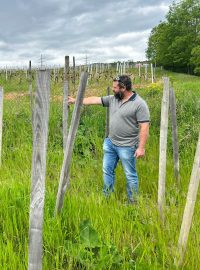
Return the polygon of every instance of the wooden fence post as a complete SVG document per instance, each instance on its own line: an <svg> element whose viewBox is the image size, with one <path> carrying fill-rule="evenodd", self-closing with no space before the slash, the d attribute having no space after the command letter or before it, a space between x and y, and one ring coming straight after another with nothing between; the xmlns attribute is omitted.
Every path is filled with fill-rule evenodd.
<svg viewBox="0 0 200 270"><path fill-rule="evenodd" d="M124 60L123 65L123 74L126 74L126 64Z"/></svg>
<svg viewBox="0 0 200 270"><path fill-rule="evenodd" d="M119 62L117 62L116 69L116 74L118 74L119 68Z"/></svg>
<svg viewBox="0 0 200 270"><path fill-rule="evenodd" d="M172 124L172 136L173 150L174 168L174 174L176 179L179 185L180 181L179 166L179 155L178 138L177 124L176 109L176 101L174 92L173 88L171 88L169 94L169 102L171 114Z"/></svg>
<svg viewBox="0 0 200 270"><path fill-rule="evenodd" d="M47 143L48 129L50 90L50 71L41 70L37 72L37 85L35 103L33 133L33 153L32 162L31 191L30 208L29 231L29 249L28 270L42 270L42 241L43 219L43 213L45 193L45 186L46 164L46 157Z"/></svg>
<svg viewBox="0 0 200 270"><path fill-rule="evenodd" d="M76 76L76 72L75 67L76 69L75 62L75 58L73 55L73 81L74 89L73 89L75 93L75 88Z"/></svg>
<svg viewBox="0 0 200 270"><path fill-rule="evenodd" d="M63 205L64 197L65 192L67 187L69 184L69 179L70 163L71 163L73 147L77 131L80 118L81 108L81 107L83 100L85 90L87 83L88 74L89 73L86 72L82 73L79 87L78 94L76 99L75 106L72 117L69 133L67 139L66 147L65 150L63 163L61 171L59 186L57 196L57 198L55 210L55 215L60 212Z"/></svg>
<svg viewBox="0 0 200 270"><path fill-rule="evenodd" d="M140 78L141 76L141 63L138 63L138 74Z"/></svg>
<svg viewBox="0 0 200 270"><path fill-rule="evenodd" d="M107 107L106 110L106 130L105 137L108 137L109 133L109 107ZM107 95L110 95L110 87L107 87Z"/></svg>
<svg viewBox="0 0 200 270"><path fill-rule="evenodd" d="M169 80L168 76L163 78L164 83L163 94L161 110L161 116L160 137L160 142L159 163L159 171L158 192L158 205L159 211L161 218L162 221L164 221L163 206L164 208L165 198L165 189L166 169L166 164L167 144L168 124L168 119L169 99Z"/></svg>
<svg viewBox="0 0 200 270"><path fill-rule="evenodd" d="M2 137L3 121L3 88L0 87L0 167L2 163Z"/></svg>
<svg viewBox="0 0 200 270"><path fill-rule="evenodd" d="M187 197L183 217L180 233L178 242L178 246L179 256L178 265L181 266L183 261L184 255L186 250L187 242L191 225L192 223L192 219L194 211L195 203L196 201L199 184L200 178L200 132L198 141L194 160L193 167L190 180Z"/></svg>
<svg viewBox="0 0 200 270"><path fill-rule="evenodd" d="M65 61L64 78L63 95L63 151L65 151L66 144L67 140L68 132L68 116L69 112L68 108L68 104L69 86L69 56L65 56Z"/></svg>
<svg viewBox="0 0 200 270"><path fill-rule="evenodd" d="M121 62L120 65L120 75L123 75L123 66Z"/></svg>

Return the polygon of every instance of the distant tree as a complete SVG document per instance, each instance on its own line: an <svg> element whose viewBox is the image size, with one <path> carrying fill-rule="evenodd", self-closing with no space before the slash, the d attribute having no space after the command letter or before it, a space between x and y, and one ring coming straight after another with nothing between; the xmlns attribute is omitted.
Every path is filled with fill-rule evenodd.
<svg viewBox="0 0 200 270"><path fill-rule="evenodd" d="M191 56L192 54L190 61L191 59L191 63L194 67L194 72L196 75L200 75L200 45L192 49Z"/></svg>
<svg viewBox="0 0 200 270"><path fill-rule="evenodd" d="M167 56L168 47L170 46L170 39L166 37L168 36L167 34L169 31L169 25L165 22L161 22L160 24L152 29L150 37L148 41L148 47L146 51L147 58L158 65L163 65L168 66L171 62L171 61Z"/></svg>
<svg viewBox="0 0 200 270"><path fill-rule="evenodd" d="M158 63L166 68L179 71L195 72L195 70L198 70L198 65L197 61L194 61L194 55L198 54L199 50L198 50L200 31L200 0L183 0L178 3L174 3L170 6L168 14L166 16L166 21L161 23L157 26L152 29L148 42L148 47L146 51L146 54L149 59ZM193 48L197 47L197 49Z"/></svg>

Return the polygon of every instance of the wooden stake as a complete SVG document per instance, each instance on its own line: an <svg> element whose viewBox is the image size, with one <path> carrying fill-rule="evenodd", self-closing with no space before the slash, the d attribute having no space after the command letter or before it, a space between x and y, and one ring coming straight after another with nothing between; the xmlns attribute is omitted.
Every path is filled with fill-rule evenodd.
<svg viewBox="0 0 200 270"><path fill-rule="evenodd" d="M123 74L126 74L126 64L124 60L123 65Z"/></svg>
<svg viewBox="0 0 200 270"><path fill-rule="evenodd" d="M65 151L67 139L68 133L68 116L69 112L68 103L69 87L69 56L65 56L65 61L64 78L63 95L63 151Z"/></svg>
<svg viewBox="0 0 200 270"><path fill-rule="evenodd" d="M192 172L189 185L188 191L185 208L184 212L183 217L178 244L179 257L178 264L180 266L182 265L187 244L189 233L191 227L195 204L196 201L199 184L200 178L200 132L196 150Z"/></svg>
<svg viewBox="0 0 200 270"><path fill-rule="evenodd" d="M171 87L169 94L169 101L171 114L172 124L172 137L173 149L174 167L174 174L176 179L179 185L180 181L179 166L179 155L178 138L177 124L176 111L176 101L174 91Z"/></svg>
<svg viewBox="0 0 200 270"><path fill-rule="evenodd" d="M75 85L76 77L75 64L75 58L73 55L73 79L74 91L75 93Z"/></svg>
<svg viewBox="0 0 200 270"><path fill-rule="evenodd" d="M78 93L75 104L75 107L73 112L72 119L66 145L63 163L61 172L59 185L55 210L55 215L60 212L63 205L64 197L66 189L69 185L69 175L70 165L72 157L73 146L74 144L75 138L77 131L80 118L81 107L83 100L85 90L87 82L88 74L89 73L84 72L83 74L82 72L79 88Z"/></svg>
<svg viewBox="0 0 200 270"><path fill-rule="evenodd" d="M141 63L138 64L139 77L141 77Z"/></svg>
<svg viewBox="0 0 200 270"><path fill-rule="evenodd" d="M168 76L163 78L164 82L163 97L162 101L161 114L160 138L160 144L159 165L159 170L158 191L158 205L159 211L161 218L162 221L164 221L163 206L164 208L165 198L165 188L166 168L166 164L167 144L168 124L168 119L169 99L169 80Z"/></svg>
<svg viewBox="0 0 200 270"><path fill-rule="evenodd" d="M37 74L37 86L35 102L34 121L33 144L32 170L31 189L30 211L29 232L29 249L28 270L42 270L42 241L43 219L43 214L45 191L46 160L47 139L48 133L49 106L50 84L50 71L43 71L39 70Z"/></svg>
<svg viewBox="0 0 200 270"><path fill-rule="evenodd" d="M65 151L67 139L68 133L68 118L69 112L68 103L69 87L68 81L66 81L68 80L64 81L63 92L63 152Z"/></svg>

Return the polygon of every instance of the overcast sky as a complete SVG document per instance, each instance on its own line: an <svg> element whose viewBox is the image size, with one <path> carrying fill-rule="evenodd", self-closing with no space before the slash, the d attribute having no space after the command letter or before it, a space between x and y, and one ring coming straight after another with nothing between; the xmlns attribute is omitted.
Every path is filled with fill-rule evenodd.
<svg viewBox="0 0 200 270"><path fill-rule="evenodd" d="M75 56L77 63L84 63L86 54L88 58L88 62L107 62L119 60L145 60L145 50L147 46L147 42L151 29L164 19L169 7L172 2L171 0L98 0L12 0L1 1L0 14L0 66L9 65L22 65L26 63L30 60L35 64L39 63L40 54L44 54L46 64L59 64L63 65L65 55Z"/></svg>

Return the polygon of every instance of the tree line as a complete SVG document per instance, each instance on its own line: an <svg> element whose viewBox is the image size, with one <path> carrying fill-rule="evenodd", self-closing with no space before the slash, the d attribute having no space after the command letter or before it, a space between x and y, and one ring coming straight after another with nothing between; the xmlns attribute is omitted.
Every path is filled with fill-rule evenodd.
<svg viewBox="0 0 200 270"><path fill-rule="evenodd" d="M200 75L200 0L183 0L177 3L173 2L168 11L165 21L162 21L156 26L151 30L150 36L148 40L148 46L146 52L147 58L157 65L161 65L165 68L169 70L180 72L186 72L192 74Z"/></svg>

